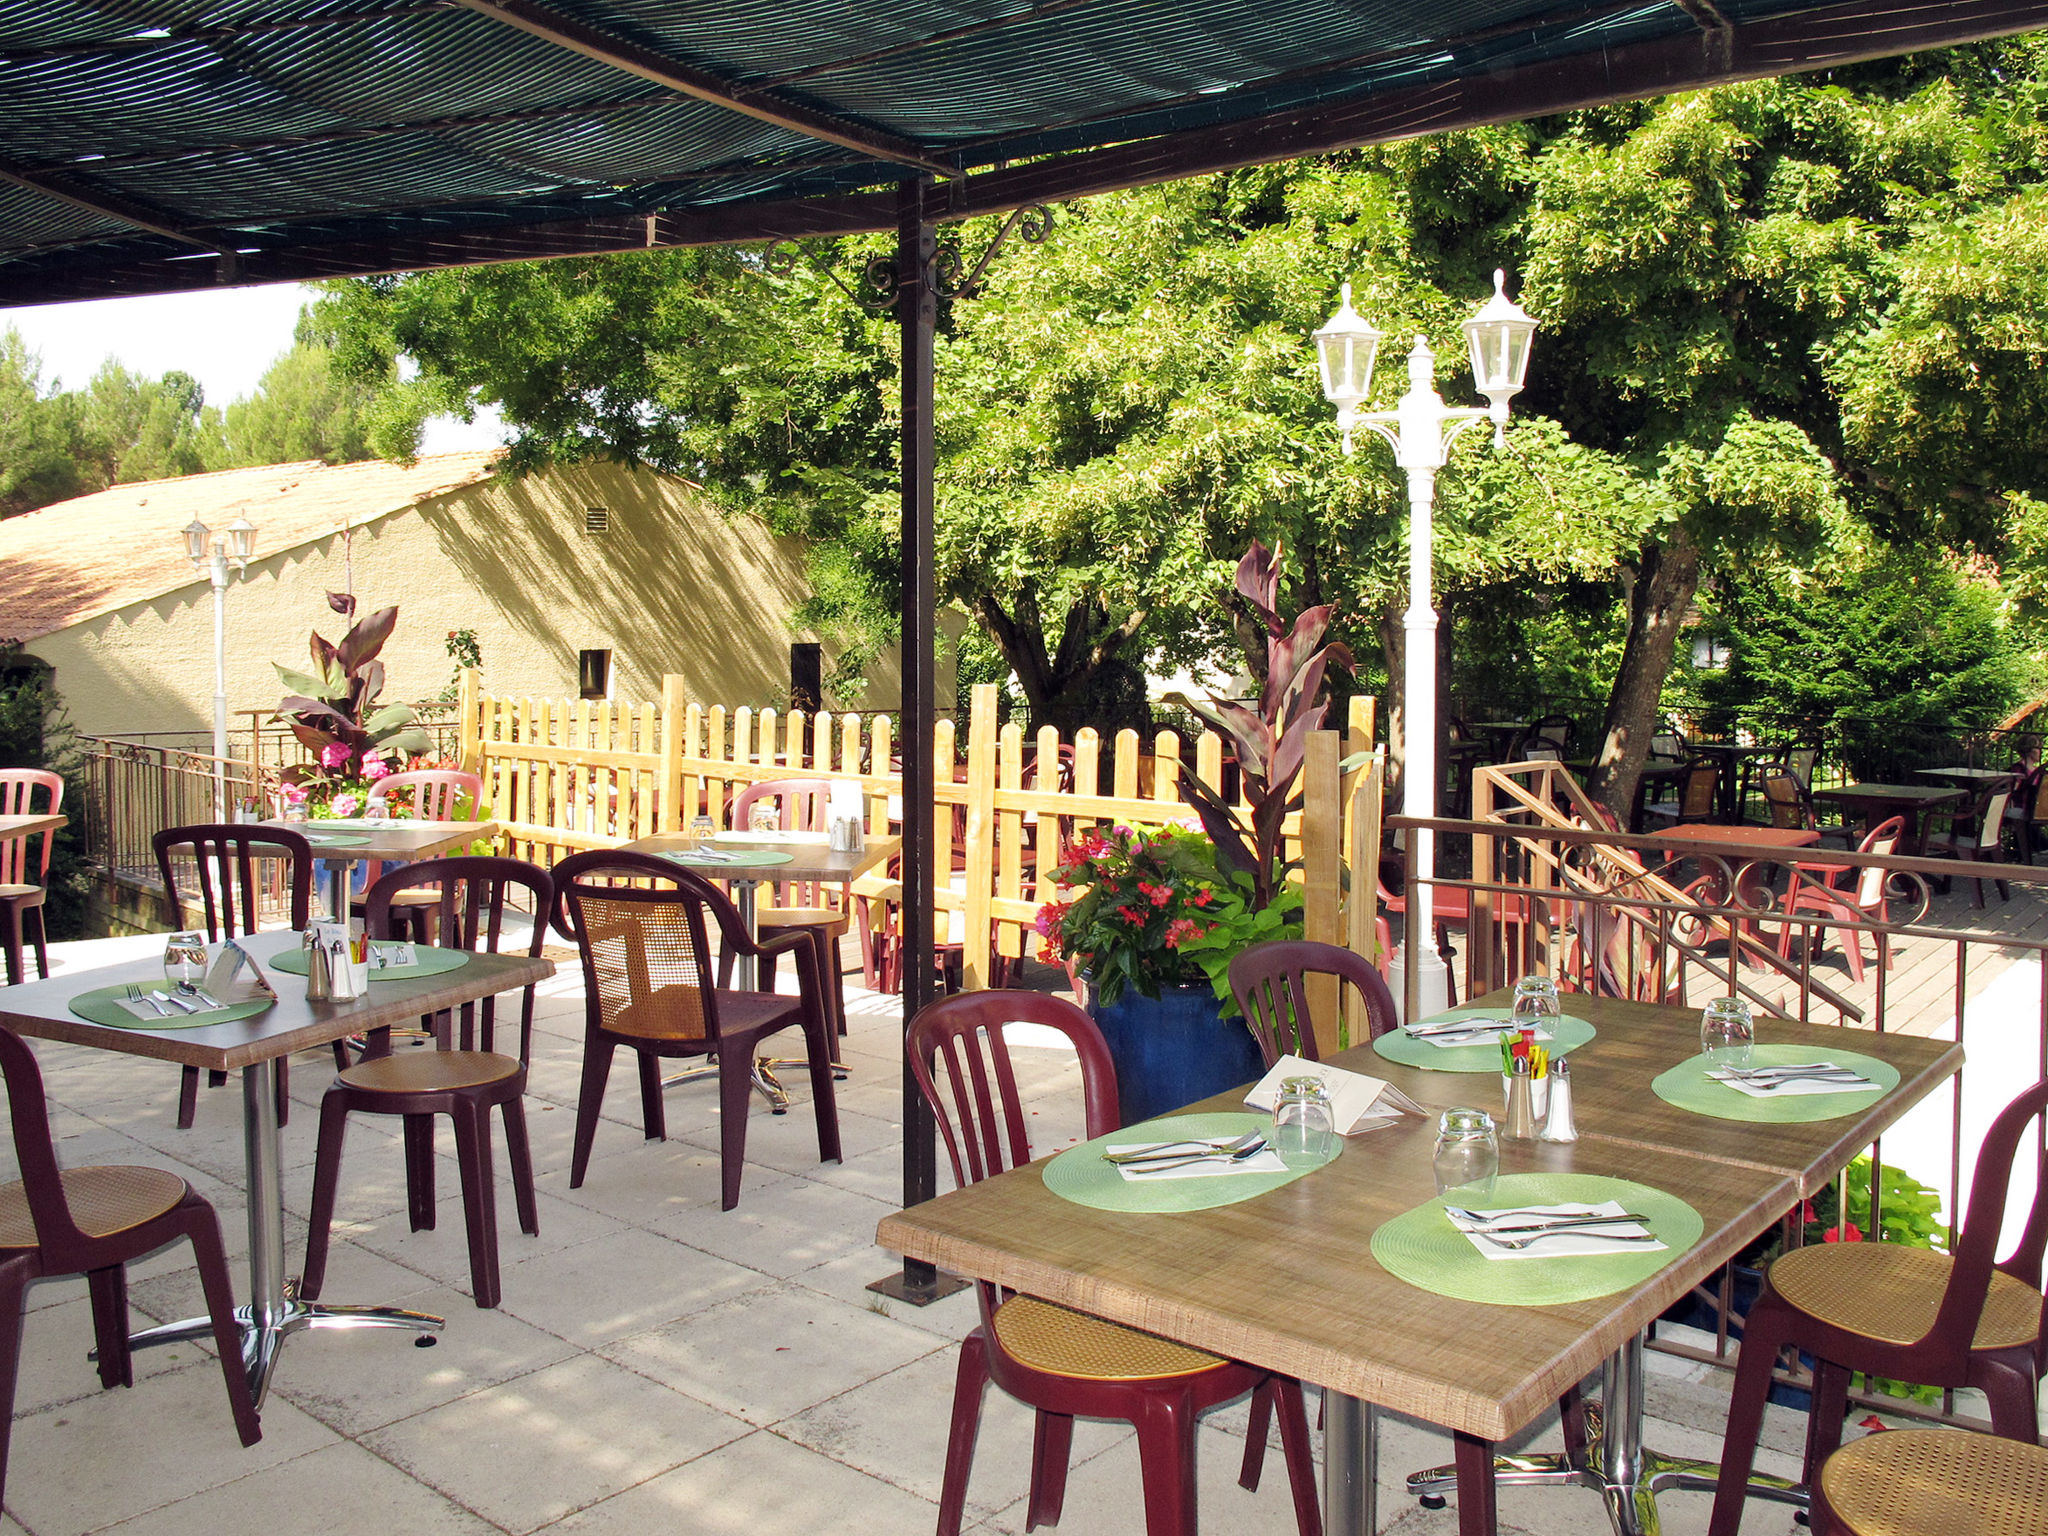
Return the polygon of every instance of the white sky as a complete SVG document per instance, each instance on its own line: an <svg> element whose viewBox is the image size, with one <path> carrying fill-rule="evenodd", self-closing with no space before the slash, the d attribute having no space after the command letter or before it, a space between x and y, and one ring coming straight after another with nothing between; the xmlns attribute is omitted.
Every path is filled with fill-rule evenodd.
<svg viewBox="0 0 2048 1536"><path fill-rule="evenodd" d="M150 378L178 368L200 380L207 403L222 407L254 390L262 374L289 347L300 309L312 290L285 284L0 310L0 329L12 326L42 358L44 387L83 388L108 357ZM504 436L495 413L481 414L473 425L441 417L428 423L421 450L429 454L495 446Z"/></svg>

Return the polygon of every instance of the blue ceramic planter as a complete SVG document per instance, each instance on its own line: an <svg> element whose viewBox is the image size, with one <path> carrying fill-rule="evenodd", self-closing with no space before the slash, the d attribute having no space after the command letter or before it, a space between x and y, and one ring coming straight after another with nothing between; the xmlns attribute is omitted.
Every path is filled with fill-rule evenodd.
<svg viewBox="0 0 2048 1536"><path fill-rule="evenodd" d="M1166 988L1160 999L1147 998L1128 988L1112 1006L1095 1005L1090 1009L1108 1044L1117 1073L1119 1105L1124 1126L1175 1111L1195 1101L1259 1079L1265 1070L1257 1043L1240 1017L1220 1018L1222 1005L1209 987Z"/></svg>

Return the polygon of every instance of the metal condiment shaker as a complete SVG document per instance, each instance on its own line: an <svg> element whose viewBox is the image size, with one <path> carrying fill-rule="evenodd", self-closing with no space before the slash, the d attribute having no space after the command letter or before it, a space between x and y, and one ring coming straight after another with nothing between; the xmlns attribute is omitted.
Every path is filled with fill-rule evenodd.
<svg viewBox="0 0 2048 1536"><path fill-rule="evenodd" d="M306 996L309 1001L326 1001L332 999L332 974L326 947L313 938L305 947L308 968Z"/></svg>
<svg viewBox="0 0 2048 1536"><path fill-rule="evenodd" d="M1508 1086L1505 1121L1501 1134L1510 1139L1532 1139L1537 1132L1533 1104L1533 1088L1532 1065L1527 1057L1516 1057Z"/></svg>
<svg viewBox="0 0 2048 1536"><path fill-rule="evenodd" d="M1572 1086L1568 1060L1560 1055L1551 1061L1549 1075L1550 1083L1548 1113L1544 1127L1538 1138L1543 1141L1564 1143L1577 1141L1578 1137L1573 1116Z"/></svg>

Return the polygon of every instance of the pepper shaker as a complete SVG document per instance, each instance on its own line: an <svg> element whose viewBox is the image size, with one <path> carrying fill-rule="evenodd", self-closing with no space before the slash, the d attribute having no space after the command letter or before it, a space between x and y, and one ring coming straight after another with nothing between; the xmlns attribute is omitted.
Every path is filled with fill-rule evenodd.
<svg viewBox="0 0 2048 1536"><path fill-rule="evenodd" d="M1550 1062L1550 1085L1548 1110L1544 1126L1537 1139L1547 1142L1566 1143L1577 1141L1578 1137L1573 1116L1572 1085L1568 1059L1561 1056Z"/></svg>
<svg viewBox="0 0 2048 1536"><path fill-rule="evenodd" d="M332 997L332 974L326 948L313 936L306 946L307 964L307 985L306 996L309 1001L329 1001Z"/></svg>
<svg viewBox="0 0 2048 1536"><path fill-rule="evenodd" d="M1533 1104L1533 1088L1532 1065L1527 1057L1515 1057L1509 1082L1503 1135L1508 1139L1531 1140L1537 1132Z"/></svg>

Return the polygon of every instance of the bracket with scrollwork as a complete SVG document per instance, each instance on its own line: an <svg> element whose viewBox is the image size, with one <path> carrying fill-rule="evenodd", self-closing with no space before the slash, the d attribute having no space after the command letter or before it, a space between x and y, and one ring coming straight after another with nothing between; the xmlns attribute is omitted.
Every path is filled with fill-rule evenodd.
<svg viewBox="0 0 2048 1536"><path fill-rule="evenodd" d="M770 247L764 259L768 271L785 276L805 261L833 282L854 303L869 313L882 314L894 309L903 280L894 256L878 253L863 260L850 283L836 270L837 242L784 241ZM934 293L944 301L971 299L980 296L991 261L1014 233L1033 245L1047 240L1053 228L1053 213L1047 204L1031 204L1011 212L970 268L956 241L948 237L939 241L928 264L927 277Z"/></svg>

